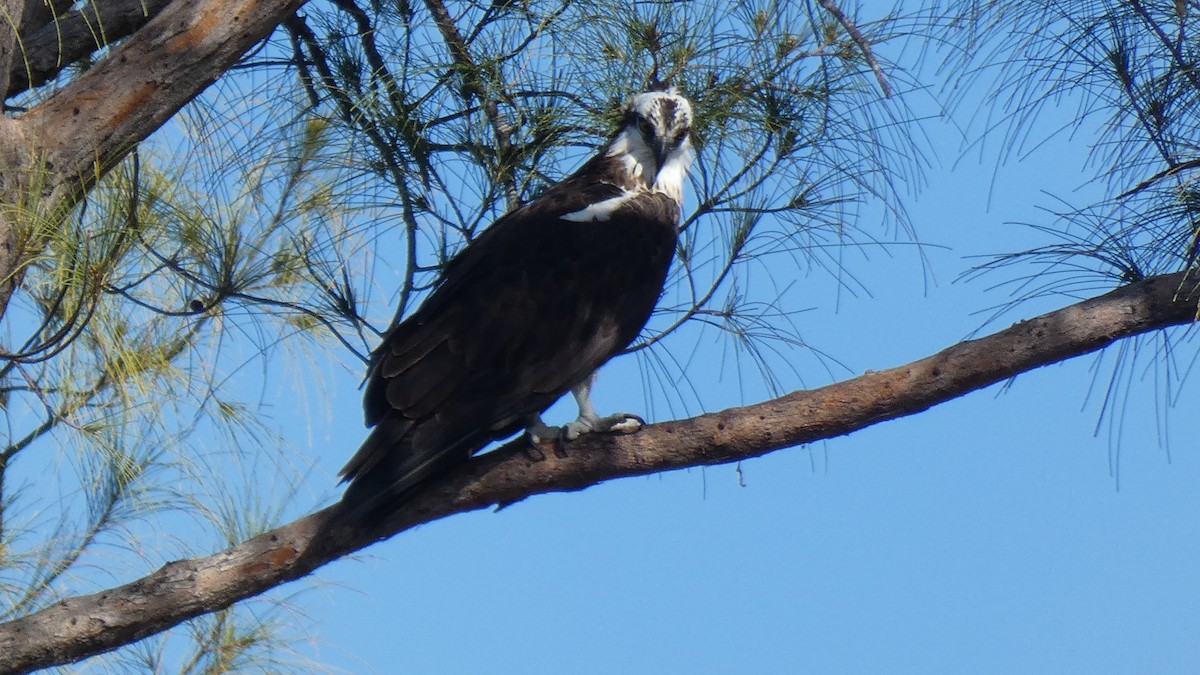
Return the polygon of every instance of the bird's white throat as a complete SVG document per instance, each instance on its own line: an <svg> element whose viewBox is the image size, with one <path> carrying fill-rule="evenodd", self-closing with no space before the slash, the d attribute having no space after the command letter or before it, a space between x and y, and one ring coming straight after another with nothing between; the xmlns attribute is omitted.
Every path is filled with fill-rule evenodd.
<svg viewBox="0 0 1200 675"><path fill-rule="evenodd" d="M693 158L690 140L685 140L681 145L670 152L661 168L657 166L655 156L636 129L626 128L611 143L606 154L613 157L620 157L632 178L647 185L653 191L665 194L677 202L682 203L682 187Z"/></svg>
<svg viewBox="0 0 1200 675"><path fill-rule="evenodd" d="M686 142L671 152L657 174L651 190L665 194L677 203L682 205L683 184L692 160L692 154L690 142Z"/></svg>

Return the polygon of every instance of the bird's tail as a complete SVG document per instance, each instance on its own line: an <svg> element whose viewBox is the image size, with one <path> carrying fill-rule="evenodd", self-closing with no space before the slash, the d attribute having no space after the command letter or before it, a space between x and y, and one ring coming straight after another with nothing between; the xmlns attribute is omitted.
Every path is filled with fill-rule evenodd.
<svg viewBox="0 0 1200 675"><path fill-rule="evenodd" d="M369 526L376 525L391 512L398 508L431 479L437 477L469 455L472 450L459 448L457 444L447 446L435 443L417 445L414 441L420 440L423 434L411 433L411 424L399 425L385 418L371 432L360 449L341 471L342 480L350 482L342 497L342 517L357 524Z"/></svg>

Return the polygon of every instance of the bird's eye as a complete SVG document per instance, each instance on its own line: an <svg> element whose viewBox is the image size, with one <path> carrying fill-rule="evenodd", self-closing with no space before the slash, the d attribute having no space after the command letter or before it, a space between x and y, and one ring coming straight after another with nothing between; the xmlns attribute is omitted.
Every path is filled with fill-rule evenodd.
<svg viewBox="0 0 1200 675"><path fill-rule="evenodd" d="M637 125L639 132L648 138L653 137L653 127L645 117L639 117L637 120Z"/></svg>

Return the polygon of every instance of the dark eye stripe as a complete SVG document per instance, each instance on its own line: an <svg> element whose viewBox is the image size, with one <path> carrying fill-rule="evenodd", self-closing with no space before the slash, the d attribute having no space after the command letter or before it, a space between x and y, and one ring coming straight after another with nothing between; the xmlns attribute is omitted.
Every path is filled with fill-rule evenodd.
<svg viewBox="0 0 1200 675"><path fill-rule="evenodd" d="M660 106L662 110L662 119L666 120L670 120L674 119L676 114L677 104L673 99L666 98L660 100Z"/></svg>

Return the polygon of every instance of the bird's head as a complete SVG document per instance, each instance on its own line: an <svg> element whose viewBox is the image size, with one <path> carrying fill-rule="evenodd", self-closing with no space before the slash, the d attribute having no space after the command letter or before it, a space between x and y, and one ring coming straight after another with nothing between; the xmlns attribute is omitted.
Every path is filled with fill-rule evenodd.
<svg viewBox="0 0 1200 675"><path fill-rule="evenodd" d="M690 134L693 117L691 103L673 89L665 92L658 91L641 93L633 97L627 106L622 126L607 152L608 156L623 156L631 173L651 189L664 192L680 202L682 191L682 183L692 159Z"/></svg>

